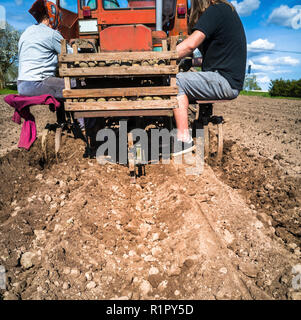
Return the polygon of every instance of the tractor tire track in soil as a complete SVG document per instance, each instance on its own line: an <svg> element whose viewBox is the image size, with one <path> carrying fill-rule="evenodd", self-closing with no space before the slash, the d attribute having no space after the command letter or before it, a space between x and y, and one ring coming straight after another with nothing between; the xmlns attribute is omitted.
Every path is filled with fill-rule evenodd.
<svg viewBox="0 0 301 320"><path fill-rule="evenodd" d="M7 271L7 289L0 292L3 299L300 299L300 293L292 288L292 267L300 262L300 181L297 176L287 175L277 162L258 154L254 150L226 137L225 155L221 165L215 164L211 157L202 176L185 176L186 165L151 165L146 167L146 175L139 178L136 185L131 185L127 167L116 165L100 165L94 160L83 159L84 144L65 134L59 163L52 157L46 165L41 160L40 140L36 142L30 152L14 150L0 159L0 234L0 263ZM53 139L49 139L49 150L53 148Z"/></svg>

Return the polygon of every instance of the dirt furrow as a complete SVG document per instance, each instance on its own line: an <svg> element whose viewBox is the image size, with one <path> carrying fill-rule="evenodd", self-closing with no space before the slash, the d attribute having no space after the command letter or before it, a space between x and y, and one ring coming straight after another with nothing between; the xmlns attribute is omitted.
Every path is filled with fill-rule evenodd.
<svg viewBox="0 0 301 320"><path fill-rule="evenodd" d="M300 262L300 181L297 170L294 175L288 175L278 164L272 151L267 150L268 155L260 155L257 148L261 143L265 146L274 142L279 135L274 129L270 135L254 144L250 138L267 129L250 119L247 124L238 109L236 113L227 113L230 120L225 126L225 150L222 164L216 164L212 153L201 176L185 175L186 165L146 165L146 176L138 177L136 185L131 185L127 167L113 164L101 165L95 160L83 159L84 146L82 142L65 135L59 163L50 153L49 164L41 161L40 141L37 141L30 152L14 150L0 159L0 264L6 268L7 290L0 290L1 297L7 299L298 299L300 292L292 287L293 274L291 269ZM296 153L294 157L290 156L288 166L293 169L300 164ZM214 112L220 116L227 112L218 106ZM272 108L270 113L273 118L278 111ZM282 151L287 158L285 152L276 143L275 148ZM242 103L245 109L251 100L246 99L246 104ZM49 147L53 151L53 135ZM286 123L280 114L281 126ZM295 139L299 139L299 133L295 132Z"/></svg>

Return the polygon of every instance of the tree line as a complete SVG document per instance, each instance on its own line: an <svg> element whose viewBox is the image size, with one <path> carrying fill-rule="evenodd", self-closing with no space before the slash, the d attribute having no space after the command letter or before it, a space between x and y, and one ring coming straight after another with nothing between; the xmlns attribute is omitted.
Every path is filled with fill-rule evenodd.
<svg viewBox="0 0 301 320"><path fill-rule="evenodd" d="M272 80L270 81L269 88L268 93L269 91L270 96L293 97L296 97L301 98L301 79L297 80L284 80L280 78L281 79ZM261 89L257 82L256 75L246 77L244 84L244 90L251 91L261 90Z"/></svg>
<svg viewBox="0 0 301 320"><path fill-rule="evenodd" d="M0 30L0 90L4 87L6 82L14 81L17 77L18 71L17 63L18 55L18 43L21 33L20 31L16 30L10 25L6 23L6 27L4 30Z"/></svg>
<svg viewBox="0 0 301 320"><path fill-rule="evenodd" d="M301 79L297 80L289 80L277 79L271 81L269 89L269 94L272 96L293 97L296 97L301 98Z"/></svg>

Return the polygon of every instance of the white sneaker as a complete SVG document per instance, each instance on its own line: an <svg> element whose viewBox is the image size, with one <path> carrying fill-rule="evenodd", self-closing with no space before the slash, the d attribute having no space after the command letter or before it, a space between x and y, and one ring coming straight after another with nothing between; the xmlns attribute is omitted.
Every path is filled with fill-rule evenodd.
<svg viewBox="0 0 301 320"><path fill-rule="evenodd" d="M192 138L191 136L188 142L184 142L177 139L174 144L174 147L181 144L181 149L176 151L175 150L170 154L173 156L177 156L188 153L189 152L191 152L196 149L195 148L194 142Z"/></svg>

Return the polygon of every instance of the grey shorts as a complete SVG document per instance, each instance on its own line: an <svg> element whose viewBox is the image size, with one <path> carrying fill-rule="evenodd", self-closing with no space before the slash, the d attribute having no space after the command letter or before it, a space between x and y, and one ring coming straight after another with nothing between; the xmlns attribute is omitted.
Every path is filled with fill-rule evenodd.
<svg viewBox="0 0 301 320"><path fill-rule="evenodd" d="M178 73L176 77L177 81L178 91L178 95L187 95L190 101L201 100L225 100L229 99L230 100L236 98L239 94L239 90L235 89L232 89L228 81L222 76L217 72L213 72L210 71L206 72L184 72Z"/></svg>
<svg viewBox="0 0 301 320"><path fill-rule="evenodd" d="M50 77L42 81L18 81L18 92L20 95L27 96L37 96L45 94L47 94L51 95L57 99L61 99L63 98L63 94L62 92L65 87L64 78ZM76 81L75 79L71 79L71 86L72 88L76 87Z"/></svg>
<svg viewBox="0 0 301 320"><path fill-rule="evenodd" d="M63 90L65 87L65 83L63 78L50 77L42 81L25 81L19 80L17 84L18 94L25 96L37 96L46 94L51 95L60 101L64 100L63 99ZM79 118L78 120L81 128L84 128L84 118ZM71 78L71 88L76 88L76 80ZM90 120L88 124L92 126L92 121Z"/></svg>

